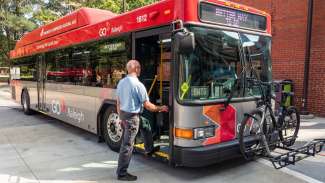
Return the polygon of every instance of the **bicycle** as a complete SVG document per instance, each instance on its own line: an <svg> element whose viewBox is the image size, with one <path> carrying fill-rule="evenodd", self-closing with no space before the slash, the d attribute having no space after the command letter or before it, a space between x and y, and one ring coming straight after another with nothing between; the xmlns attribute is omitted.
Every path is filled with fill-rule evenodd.
<svg viewBox="0 0 325 183"><path fill-rule="evenodd" d="M260 155L272 157L271 152L280 142L284 146L288 147L293 145L297 137L300 125L300 119L298 110L293 106L287 107L280 103L281 108L280 109L278 117L275 116L272 107L272 99L275 99L272 95L272 86L273 86L271 82L263 82L259 80L253 79L247 79L248 83L251 83L252 86L257 86L261 93L261 98L257 102L257 108L249 113L245 114L245 116L241 124L239 132L239 140L240 150L243 155L245 159L250 160ZM294 95L291 93L285 93L285 97L286 96ZM288 136L287 130L294 132Z"/></svg>

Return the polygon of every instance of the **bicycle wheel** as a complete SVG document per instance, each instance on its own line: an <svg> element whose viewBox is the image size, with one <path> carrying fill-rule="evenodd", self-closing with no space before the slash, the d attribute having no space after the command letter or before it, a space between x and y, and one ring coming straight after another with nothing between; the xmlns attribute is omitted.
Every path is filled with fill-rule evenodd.
<svg viewBox="0 0 325 183"><path fill-rule="evenodd" d="M287 146L291 146L294 144L297 137L300 126L300 116L298 111L295 107L291 106L292 107L289 107L283 115L282 120L282 128L279 133L280 139L283 145Z"/></svg>
<svg viewBox="0 0 325 183"><path fill-rule="evenodd" d="M261 121L262 119L262 112L258 110L254 110L254 111L246 115L241 124L239 132L239 140L240 150L245 159L250 160L254 159L257 156L263 154L265 147L264 149L263 141L262 137L266 135L263 134L263 129Z"/></svg>

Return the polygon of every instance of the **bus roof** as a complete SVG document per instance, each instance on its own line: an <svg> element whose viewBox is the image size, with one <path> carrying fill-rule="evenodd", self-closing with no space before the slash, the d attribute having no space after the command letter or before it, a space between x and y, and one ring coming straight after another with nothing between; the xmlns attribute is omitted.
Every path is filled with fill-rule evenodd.
<svg viewBox="0 0 325 183"><path fill-rule="evenodd" d="M59 34L88 25L94 24L113 17L117 15L116 14L106 10L95 9L91 8L82 8L66 15L61 18L46 25L40 27L24 35L18 43L17 41L16 48L19 48L38 41L43 40L47 38L52 37Z"/></svg>
<svg viewBox="0 0 325 183"><path fill-rule="evenodd" d="M143 29L170 24L172 22L179 19L185 22L200 22L198 15L198 11L193 11L193 9L197 9L198 3L202 0L160 0L162 1L121 14L115 14L109 11L89 8L82 8L71 13L51 23L38 28L24 35L17 43L15 49L10 52L10 56L12 59L31 55L51 50L94 40ZM224 6L260 15L267 17L267 24L268 24L266 33L270 35L271 33L270 15L262 11L253 8L222 0L205 0L205 2L210 2L220 6Z"/></svg>

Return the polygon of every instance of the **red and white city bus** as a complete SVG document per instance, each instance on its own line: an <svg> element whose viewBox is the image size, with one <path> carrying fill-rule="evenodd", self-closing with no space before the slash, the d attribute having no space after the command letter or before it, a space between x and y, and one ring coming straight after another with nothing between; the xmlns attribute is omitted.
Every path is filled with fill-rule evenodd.
<svg viewBox="0 0 325 183"><path fill-rule="evenodd" d="M26 114L38 111L98 135L99 139L106 142L111 149L118 151L123 131L116 110L115 94L117 82L126 75L125 64L130 59L138 59L143 67L140 79L147 88L152 102L170 106L170 112L166 114L156 114L147 112L143 113L150 122L156 146L160 145L160 151L152 155L167 160L170 164L182 166L203 166L240 155L237 136L238 126L245 113L256 107L255 96L259 94L246 85L246 78L253 73L262 81L271 81L271 19L269 14L250 7L221 0L163 0L154 4L121 14L115 14L108 11L88 8L82 8L65 16L58 20L38 28L24 35L10 54L12 60L11 75L12 98L21 103ZM139 137L136 144L136 149L141 150L143 145ZM241 81L239 85L235 84L237 80Z"/></svg>

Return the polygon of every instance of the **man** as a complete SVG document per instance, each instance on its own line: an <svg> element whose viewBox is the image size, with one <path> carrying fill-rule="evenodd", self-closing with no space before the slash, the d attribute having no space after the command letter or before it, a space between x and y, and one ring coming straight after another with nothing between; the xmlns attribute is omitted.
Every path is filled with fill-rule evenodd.
<svg viewBox="0 0 325 183"><path fill-rule="evenodd" d="M138 80L141 72L141 67L139 62L135 60L130 60L126 66L128 73L127 77L126 77L120 81L117 87L117 111L122 121L122 125L124 130L124 133L121 144L118 162L117 175L119 180L132 181L137 180L137 176L132 175L127 172L127 169L129 165L133 149L135 138L139 129L140 121L140 114L143 109L143 107L152 112L168 112L168 106L157 106L151 103L148 96L145 86Z"/></svg>

